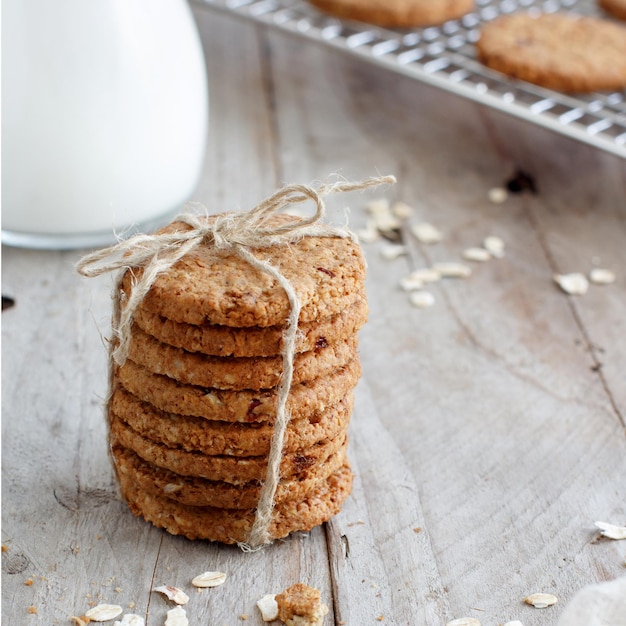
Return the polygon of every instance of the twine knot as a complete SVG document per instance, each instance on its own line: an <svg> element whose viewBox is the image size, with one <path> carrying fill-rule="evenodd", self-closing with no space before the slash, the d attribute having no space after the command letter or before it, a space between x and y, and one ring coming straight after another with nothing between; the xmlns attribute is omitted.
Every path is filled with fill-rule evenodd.
<svg viewBox="0 0 626 626"><path fill-rule="evenodd" d="M94 277L113 271L122 270L117 278L112 325L113 338L110 343L110 365L123 365L128 356L134 314L159 275L165 273L187 254L200 245L231 250L252 266L273 276L285 291L290 305L290 312L285 326L282 359L283 374L277 390L277 412L268 460L266 476L261 490L254 523L246 543L239 545L245 550L255 549L271 542L269 530L274 503L274 497L280 478L280 467L285 431L290 418L286 405L293 377L293 363L301 304L293 285L269 262L258 259L250 250L293 243L307 236L328 237L354 237L349 230L321 223L325 213L324 196L338 192L360 190L396 181L394 176L382 176L355 183L343 181L314 188L306 185L294 184L285 186L248 212L228 213L210 217L184 213L175 218L175 222L183 223L189 227L150 235L137 234L112 246L85 256L76 264L77 272L86 277ZM271 220L274 216L287 207L300 204L312 200L316 209L313 215L286 221ZM141 276L134 279L130 295L126 296L121 289L124 271L142 268Z"/></svg>

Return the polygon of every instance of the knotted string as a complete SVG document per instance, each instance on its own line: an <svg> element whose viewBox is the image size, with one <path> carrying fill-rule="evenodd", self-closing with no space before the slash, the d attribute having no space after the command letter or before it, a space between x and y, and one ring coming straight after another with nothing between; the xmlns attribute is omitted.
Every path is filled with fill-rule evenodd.
<svg viewBox="0 0 626 626"><path fill-rule="evenodd" d="M277 391L277 411L268 459L266 476L261 489L254 522L246 543L239 545L245 550L252 550L271 542L269 527L271 523L275 494L280 478L280 467L285 431L290 418L287 403L293 377L293 364L301 304L294 287L270 262L259 260L250 249L290 244L308 236L354 238L349 230L321 223L326 209L323 197L333 193L365 189L396 181L394 176L384 176L353 183L342 181L317 188L295 184L285 186L248 212L222 214L209 218L186 213L179 215L174 221L184 223L191 228L149 235L137 234L112 246L84 256L77 264L77 272L86 277L95 277L112 271L121 270L116 281L112 327L113 337L110 343L110 366L124 364L128 356L134 314L159 275L165 273L187 254L200 245L231 251L255 268L274 277L287 295L290 307L283 338L282 366L283 372ZM296 217L293 221L271 224L271 218L285 208L308 201L315 203L316 211L311 217ZM134 280L130 295L126 296L122 289L122 279L127 270L132 271L136 268L142 268L141 276ZM110 384L109 399L113 388Z"/></svg>

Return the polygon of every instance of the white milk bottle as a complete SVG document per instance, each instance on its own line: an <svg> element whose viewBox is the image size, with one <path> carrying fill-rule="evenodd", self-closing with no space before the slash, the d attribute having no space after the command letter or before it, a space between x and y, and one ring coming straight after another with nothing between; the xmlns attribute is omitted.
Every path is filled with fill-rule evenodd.
<svg viewBox="0 0 626 626"><path fill-rule="evenodd" d="M106 243L131 226L153 224L178 211L196 187L203 163L208 122L208 96L204 58L193 17L186 0L4 0L2 12L2 238L4 243L44 248L78 247Z"/></svg>

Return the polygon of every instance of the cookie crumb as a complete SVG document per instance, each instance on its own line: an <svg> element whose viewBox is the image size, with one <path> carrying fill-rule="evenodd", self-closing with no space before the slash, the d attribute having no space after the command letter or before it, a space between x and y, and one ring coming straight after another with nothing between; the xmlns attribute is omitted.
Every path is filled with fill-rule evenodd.
<svg viewBox="0 0 626 626"><path fill-rule="evenodd" d="M245 621L248 619L248 615L246 614L241 614L239 617L240 620Z"/></svg>
<svg viewBox="0 0 626 626"><path fill-rule="evenodd" d="M30 578L24 581L24 585L28 586L32 586L34 582L32 578Z"/></svg>
<svg viewBox="0 0 626 626"><path fill-rule="evenodd" d="M1 550L3 553L8 551L8 546L4 544L1 545Z"/></svg>
<svg viewBox="0 0 626 626"><path fill-rule="evenodd" d="M329 610L327 606L321 602L321 595L319 590L302 583L297 583L276 596L276 600L278 607L278 618L288 626L322 626L325 616Z"/></svg>
<svg viewBox="0 0 626 626"><path fill-rule="evenodd" d="M37 608L36 607L31 605L32 606L27 607L27 613L32 614L37 614L38 612Z"/></svg>
<svg viewBox="0 0 626 626"><path fill-rule="evenodd" d="M91 619L85 615L81 616L71 616L70 619L75 626L87 626L91 621Z"/></svg>
<svg viewBox="0 0 626 626"><path fill-rule="evenodd" d="M422 528L420 527L414 527L413 530L413 532L417 533L421 533L422 532Z"/></svg>

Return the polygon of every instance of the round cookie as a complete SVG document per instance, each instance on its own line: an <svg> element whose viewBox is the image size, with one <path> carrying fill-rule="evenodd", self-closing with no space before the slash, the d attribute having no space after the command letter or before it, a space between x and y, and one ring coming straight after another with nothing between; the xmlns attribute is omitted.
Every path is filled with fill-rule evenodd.
<svg viewBox="0 0 626 626"><path fill-rule="evenodd" d="M254 390L269 389L279 385L283 369L282 356L258 357L214 357L198 353L194 353L162 343L134 326L129 351L129 358L154 373L168 376L182 383L225 390ZM297 354L293 361L293 384L315 379L328 374L345 365L356 356L358 337L354 335L348 339L310 351Z"/></svg>
<svg viewBox="0 0 626 626"><path fill-rule="evenodd" d="M483 26L477 46L478 59L489 67L513 77L563 92L586 92L626 88L626 28L607 20L562 13L538 15L522 12L499 17Z"/></svg>
<svg viewBox="0 0 626 626"><path fill-rule="evenodd" d="M188 351L223 357L263 357L281 354L283 349L284 326L238 328L221 325L195 325L176 322L151 312L141 304L135 313L134 321L143 331L162 342ZM362 294L353 304L337 314L312 322L300 324L296 346L296 352L305 352L326 346L354 335L366 323L368 311L366 296Z"/></svg>
<svg viewBox="0 0 626 626"><path fill-rule="evenodd" d="M110 415L110 439L112 445L119 445L132 451L149 463L181 475L198 477L210 480L227 482L233 485L240 485L256 480L265 480L268 459L266 455L253 457L237 457L225 455L208 455L198 452L190 452L180 449L169 447L141 436L118 418ZM347 446L347 436L345 431L331 440L319 442L304 450L284 454L281 459L280 474L285 479L294 477L314 466L323 463L333 454Z"/></svg>
<svg viewBox="0 0 626 626"><path fill-rule="evenodd" d="M474 9L474 0L309 0L312 5L336 17L357 20L382 26L403 28L438 25L446 21L459 18Z"/></svg>
<svg viewBox="0 0 626 626"><path fill-rule="evenodd" d="M250 534L255 516L255 509L221 509L213 507L196 507L177 503L166 497L153 495L142 490L129 478L120 474L120 486L122 494L132 512L171 534L185 536L190 539L206 539L230 544L245 541ZM343 503L351 492L353 476L347 463L300 501L287 501L277 504L272 513L272 520L269 526L269 534L272 539L282 538L296 531L306 532L327 521L339 512Z"/></svg>
<svg viewBox="0 0 626 626"><path fill-rule="evenodd" d="M199 325L208 323L239 327L263 327L284 325L289 316L290 305L283 287L269 274L253 267L233 252L201 244L186 255L166 272L158 276L143 301L143 306L152 312L177 322ZM310 322L339 313L357 300L363 289L365 274L365 261L358 243L348 238L334 237L307 237L290 244L250 250L257 259L268 262L286 278L294 288L301 302L300 324ZM141 277L143 269L131 268L123 277L122 288L127 293L131 291L134 277ZM164 234L189 229L188 224L174 223L159 231ZM279 215L272 220L278 223L287 223L296 219L286 215Z"/></svg>
<svg viewBox="0 0 626 626"><path fill-rule="evenodd" d="M599 0L599 5L606 11L615 17L622 20L626 20L626 0Z"/></svg>
<svg viewBox="0 0 626 626"><path fill-rule="evenodd" d="M114 387L118 384L137 397L164 411L181 415L191 415L215 420L235 422L273 422L277 409L277 393L275 389L260 391L245 390L239 391L227 391L182 384L166 376L152 373L128 359L123 366L117 368L114 378ZM330 406L337 404L357 383L362 370L358 357L328 376L293 385L287 401L287 407L292 419L318 414Z"/></svg>
<svg viewBox="0 0 626 626"><path fill-rule="evenodd" d="M124 475L145 492L158 496L164 496L179 503L194 506L208 506L232 509L250 509L257 507L262 485L257 481L241 485L237 485L195 477L183 476L148 463L133 452L119 446L114 446L111 451L117 472ZM281 480L275 494L274 503L303 500L309 492L315 488L346 463L346 452L345 448L333 454L323 464L313 467L290 480Z"/></svg>
<svg viewBox="0 0 626 626"><path fill-rule="evenodd" d="M120 387L114 392L109 405L109 410L143 437L189 451L199 451L205 454L237 456L260 456L269 454L271 439L274 432L273 426L266 422L245 424L236 422L221 422L193 416L184 416L164 412L140 400ZM353 392L349 392L344 399L317 415L290 420L286 430L283 451L290 452L308 448L318 442L334 438L347 428L353 406Z"/></svg>

